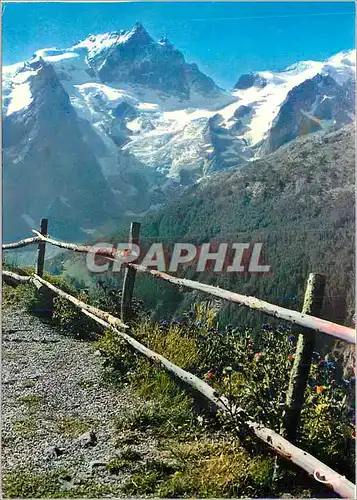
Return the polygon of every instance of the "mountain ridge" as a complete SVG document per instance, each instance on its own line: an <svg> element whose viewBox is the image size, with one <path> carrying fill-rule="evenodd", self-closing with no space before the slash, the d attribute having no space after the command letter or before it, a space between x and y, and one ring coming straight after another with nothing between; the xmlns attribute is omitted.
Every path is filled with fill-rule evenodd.
<svg viewBox="0 0 357 500"><path fill-rule="evenodd" d="M104 180L102 205L108 206L91 221L84 217L83 208L73 201L66 202L78 218L77 238L84 239L88 232L98 228L98 218L102 220L100 226L117 225L125 218L135 213L137 218L160 207L167 197L180 194L185 186L195 183L211 173L241 166L278 148L295 137L318 130L334 130L354 120L355 51L344 51L322 62L304 61L291 66L280 72L258 71L231 92L221 89L194 64L187 63L182 53L166 39L155 41L141 24L137 23L132 29L90 36L67 49L50 48L37 50L34 58L28 62L3 68L4 150L4 190L13 212L11 224L5 225L5 235L16 226L16 219L35 220L49 213L48 208L54 195L67 199L65 192L59 193L53 187L58 167L53 159L77 136L77 145L65 160L75 170L79 151L86 149L93 165L93 178ZM16 166L24 155L23 138L28 138L33 146L26 154L27 169L34 172L40 159L47 162L47 168L42 167L42 181L49 196L43 198L42 214L32 206L26 194L21 211L17 209L12 186L18 182ZM35 120L41 110L41 116L47 115L48 127L61 132L61 137L54 133L45 153L43 135L48 134L46 120L42 120L42 128L34 127L31 132L26 124ZM90 199L99 199L92 181L87 179L87 186L80 185L85 180L71 174L72 190L85 191ZM53 72L53 88L40 98L42 71ZM78 132L70 138L65 126L67 116L72 116L72 124ZM27 174L26 187L33 191L35 181ZM57 203L54 216L57 220L61 211ZM62 98L55 98L56 87ZM47 109L37 110L36 103ZM21 231L12 231L13 238Z"/></svg>
<svg viewBox="0 0 357 500"><path fill-rule="evenodd" d="M354 313L355 268L354 263L355 217L355 153L354 148L355 126L348 125L335 132L320 131L305 137L299 137L263 158L255 160L236 171L213 174L187 190L178 201L169 203L158 214L145 218L142 225L142 241L189 242L198 245L209 242L216 245L220 242L262 243L262 262L271 266L271 274L255 275L251 273L214 273L211 268L202 273L195 272L195 267L179 271L178 275L230 290L260 298L291 309L302 306L307 276L311 272L324 274L327 280L322 317L337 322L351 324ZM233 307L224 301L221 305L221 320L225 323L249 323L253 326L263 320L253 312ZM165 313L179 314L191 306L198 299L194 293L184 293L174 296L171 306ZM138 291L154 309L160 307L155 305L145 284L138 284ZM165 288L156 291L155 300L160 304L161 292L164 298L169 291ZM120 241L123 236L120 232L114 241ZM296 297L292 303L290 297Z"/></svg>

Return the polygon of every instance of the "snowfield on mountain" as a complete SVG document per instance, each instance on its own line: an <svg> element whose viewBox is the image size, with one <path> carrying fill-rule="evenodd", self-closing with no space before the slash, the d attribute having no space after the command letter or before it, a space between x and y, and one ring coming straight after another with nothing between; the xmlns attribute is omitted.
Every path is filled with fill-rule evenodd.
<svg viewBox="0 0 357 500"><path fill-rule="evenodd" d="M168 197L213 172L239 166L273 151L296 137L320 130L333 130L354 121L355 50L339 53L324 61L302 61L279 72L263 71L241 76L232 90L221 89L194 64L187 63L182 53L166 39L155 41L141 24L137 23L131 30L93 35L67 49L47 48L38 50L31 60L3 68L4 192L4 207L8 214L5 223L5 236L23 234L28 228L30 221L46 215L55 220L55 227L63 237L71 235L84 239L95 228L101 228L103 235L113 224L117 226L119 214L141 216L161 206ZM88 218L85 213L86 208L80 200L104 200ZM30 192L40 176L42 186L36 203L28 203ZM78 224L73 223L73 211Z"/></svg>

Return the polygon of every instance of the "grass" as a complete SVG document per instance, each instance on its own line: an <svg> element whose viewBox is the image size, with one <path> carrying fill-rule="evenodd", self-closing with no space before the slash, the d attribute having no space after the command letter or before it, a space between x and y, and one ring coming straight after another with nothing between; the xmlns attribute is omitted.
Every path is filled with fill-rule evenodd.
<svg viewBox="0 0 357 500"><path fill-rule="evenodd" d="M92 429L94 422L92 419L88 419L81 417L69 417L65 418L61 418L55 421L58 432L64 437L69 438L76 438L84 433L89 431Z"/></svg>
<svg viewBox="0 0 357 500"><path fill-rule="evenodd" d="M170 466L165 462L161 460L149 460L139 468L138 472L134 473L128 481L123 486L123 490L126 494L135 495L152 495L158 493L161 485L171 477L176 471L175 467Z"/></svg>
<svg viewBox="0 0 357 500"><path fill-rule="evenodd" d="M3 472L3 497L14 498L96 498L106 496L114 496L119 493L119 486L107 485L101 484L93 479L77 480L72 480L71 472L63 469L61 470L46 472L38 471L28 468L25 468L11 472ZM69 483L70 488L64 486Z"/></svg>
<svg viewBox="0 0 357 500"><path fill-rule="evenodd" d="M29 379L30 380L25 380L22 385L23 388L33 388L36 384L37 383L33 380Z"/></svg>
<svg viewBox="0 0 357 500"><path fill-rule="evenodd" d="M32 417L34 416L25 416L25 417L14 422L13 427L14 432L25 439L33 438L36 434L37 430L36 420Z"/></svg>
<svg viewBox="0 0 357 500"><path fill-rule="evenodd" d="M22 305L24 300L28 285L24 284L16 287L13 287L3 282L2 289L2 306L3 310L10 310L18 307Z"/></svg>
<svg viewBox="0 0 357 500"><path fill-rule="evenodd" d="M208 497L214 498L235 496L260 495L269 490L271 484L274 462L273 458L259 457L251 458L238 442L228 442L203 439L199 441L191 441L179 443L173 440L165 441L161 459L148 461L137 470L123 486L125 493L133 495L152 495L162 497L190 496L203 498Z"/></svg>
<svg viewBox="0 0 357 500"><path fill-rule="evenodd" d="M183 369L188 371L197 370L201 364L201 360L199 355L196 341L187 335L179 325L172 325L164 334L159 325L144 320L138 323L134 329L134 333L136 337L145 339L145 344L157 353L165 355L171 362L179 366Z"/></svg>
<svg viewBox="0 0 357 500"><path fill-rule="evenodd" d="M137 461L141 459L141 455L135 450L129 446L127 446L122 450L120 455L122 459L132 462L133 461Z"/></svg>
<svg viewBox="0 0 357 500"><path fill-rule="evenodd" d="M27 406L22 418L14 422L13 429L16 434L24 439L29 439L35 436L39 430L37 426L35 415L41 406L43 402L43 398L36 394L29 394L18 397L17 401Z"/></svg>
<svg viewBox="0 0 357 500"><path fill-rule="evenodd" d="M143 371L138 372L138 377L142 376L142 386L138 387L135 381L135 385L138 395L148 400L133 413L126 414L117 419L117 426L118 430L135 430L146 431L150 430L153 434L158 436L179 435L194 431L194 424L193 403L191 399L182 390L178 389L166 373L160 371L153 376L153 380L144 377L149 375Z"/></svg>
<svg viewBox="0 0 357 500"><path fill-rule="evenodd" d="M41 396L34 394L27 394L29 395L19 396L18 401L27 405L28 409L36 409L43 403L43 399Z"/></svg>
<svg viewBox="0 0 357 500"><path fill-rule="evenodd" d="M158 494L167 496L188 494L194 496L199 495L205 497L236 496L251 495L258 492L260 496L264 491L264 487L270 487L273 467L273 461L265 458L257 457L252 461L249 455L238 442L233 441L228 443L211 440L203 440L199 442L173 443L169 443L168 455L175 457L179 464L179 473L175 474L159 488ZM256 465L260 473L256 476ZM251 468L254 462L255 467Z"/></svg>
<svg viewBox="0 0 357 500"><path fill-rule="evenodd" d="M108 462L106 467L110 472L112 474L118 474L121 470L129 468L133 465L134 462L141 460L141 455L135 450L129 446L127 446L121 451L119 455L114 457Z"/></svg>

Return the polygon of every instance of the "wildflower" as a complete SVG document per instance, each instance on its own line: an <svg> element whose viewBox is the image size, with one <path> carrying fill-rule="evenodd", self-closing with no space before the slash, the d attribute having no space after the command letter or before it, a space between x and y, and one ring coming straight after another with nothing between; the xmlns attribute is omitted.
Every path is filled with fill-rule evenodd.
<svg viewBox="0 0 357 500"><path fill-rule="evenodd" d="M254 355L255 358L258 359L264 356L264 353L259 353L261 352L257 353Z"/></svg>
<svg viewBox="0 0 357 500"><path fill-rule="evenodd" d="M336 368L335 367L335 363L331 361L327 362L327 368L332 369Z"/></svg>
<svg viewBox="0 0 357 500"><path fill-rule="evenodd" d="M310 379L309 384L311 387L315 387L317 384L316 380L314 379Z"/></svg>
<svg viewBox="0 0 357 500"><path fill-rule="evenodd" d="M320 358L320 356L318 352L314 351L312 355L313 360L318 361Z"/></svg>
<svg viewBox="0 0 357 500"><path fill-rule="evenodd" d="M349 405L347 412L348 417L352 417L355 412L354 408L353 408L350 406Z"/></svg>
<svg viewBox="0 0 357 500"><path fill-rule="evenodd" d="M326 386L320 385L318 386L316 386L316 390L317 394L320 394L324 392L327 388Z"/></svg>
<svg viewBox="0 0 357 500"><path fill-rule="evenodd" d="M210 369L204 376L205 380L209 380L213 378L214 378L214 374L213 370Z"/></svg>
<svg viewBox="0 0 357 500"><path fill-rule="evenodd" d="M228 366L223 369L223 374L226 374L232 372L232 367L230 366Z"/></svg>
<svg viewBox="0 0 357 500"><path fill-rule="evenodd" d="M294 335L290 335L288 338L288 341L293 343L296 342L296 337Z"/></svg>
<svg viewBox="0 0 357 500"><path fill-rule="evenodd" d="M350 381L351 385L355 385L355 376L352 376L350 379Z"/></svg>
<svg viewBox="0 0 357 500"><path fill-rule="evenodd" d="M325 367L327 364L327 362L323 360L321 360L320 362L319 360L318 367L320 368Z"/></svg>
<svg viewBox="0 0 357 500"><path fill-rule="evenodd" d="M287 358L288 361L293 361L294 359L294 355L289 355Z"/></svg>
<svg viewBox="0 0 357 500"><path fill-rule="evenodd" d="M291 327L286 325L279 324L278 327L279 330L283 331L287 331L291 330Z"/></svg>
<svg viewBox="0 0 357 500"><path fill-rule="evenodd" d="M272 331L273 329L273 327L269 324L264 324L263 323L262 328L268 331Z"/></svg>
<svg viewBox="0 0 357 500"><path fill-rule="evenodd" d="M194 311L190 311L188 314L189 317L191 318L195 317L195 312Z"/></svg>
<svg viewBox="0 0 357 500"><path fill-rule="evenodd" d="M356 433L355 429L352 429L351 433L351 437L354 439L356 439Z"/></svg>
<svg viewBox="0 0 357 500"><path fill-rule="evenodd" d="M160 323L162 327L166 327L168 324L169 323L165 320L161 320Z"/></svg>

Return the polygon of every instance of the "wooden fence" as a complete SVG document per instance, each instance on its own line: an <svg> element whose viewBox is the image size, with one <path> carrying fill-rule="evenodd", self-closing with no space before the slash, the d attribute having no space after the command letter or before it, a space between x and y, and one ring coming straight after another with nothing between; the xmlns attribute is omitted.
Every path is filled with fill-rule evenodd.
<svg viewBox="0 0 357 500"><path fill-rule="evenodd" d="M74 305L84 314L106 328L110 328L136 350L150 359L160 364L167 370L202 394L223 411L243 418L250 431L267 444L279 455L296 464L307 472L318 481L324 483L344 498L355 498L355 485L308 453L298 448L295 444L308 376L310 370L315 336L315 332L323 333L352 344L356 344L356 335L353 329L319 318L325 286L325 276L311 273L308 278L302 312L291 310L266 302L254 297L247 296L195 281L177 277L133 263L126 263L122 294L121 319L79 300L43 279L45 256L45 245L49 244L76 252L87 253L91 251L91 246L67 243L50 238L47 234L48 222L46 218L41 220L41 231L33 230L35 237L27 238L15 243L1 245L3 250L10 250L38 243L38 254L36 272L31 276L22 276L9 271L2 271L3 280L11 284L32 283L39 288L44 287L56 295L62 296ZM136 272L148 274L158 279L215 296L290 322L303 328L299 336L287 393L286 406L281 428L281 435L270 429L256 422L241 408L233 407L225 396L218 396L213 388L199 378L175 365L161 355L152 351L137 341L126 332L131 330L128 324L132 313L132 301ZM135 222L131 224L129 239L129 249L131 244L139 244L140 223ZM95 253L112 261L116 258L115 252L103 248L96 249Z"/></svg>

